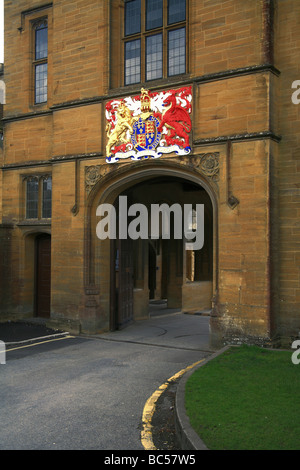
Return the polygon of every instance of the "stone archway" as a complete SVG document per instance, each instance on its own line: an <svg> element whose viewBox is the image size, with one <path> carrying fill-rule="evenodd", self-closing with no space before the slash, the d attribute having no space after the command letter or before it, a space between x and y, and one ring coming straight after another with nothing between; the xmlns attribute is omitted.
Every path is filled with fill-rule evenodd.
<svg viewBox="0 0 300 470"><path fill-rule="evenodd" d="M85 309L83 309L81 322L84 331L84 322L88 321L90 330L105 331L110 330L111 318L111 255L111 246L109 240L97 240L96 233L96 227L97 223L96 214L97 207L101 204L113 204L119 195L138 185L149 182L155 178L165 178L176 179L202 189L211 203L212 233L212 244L213 248L212 259L211 297L216 293L218 280L217 273L218 254L217 231L217 197L215 188L200 174L180 164L173 162L154 162L149 161L138 164L126 164L118 168L114 168L106 174L101 173L98 165L99 175L98 180L89 192L86 233L85 246L86 275L85 292ZM137 286L135 294L135 302L141 305L142 290L141 286ZM146 318L145 309L140 318ZM147 275L147 289L148 287L148 273Z"/></svg>

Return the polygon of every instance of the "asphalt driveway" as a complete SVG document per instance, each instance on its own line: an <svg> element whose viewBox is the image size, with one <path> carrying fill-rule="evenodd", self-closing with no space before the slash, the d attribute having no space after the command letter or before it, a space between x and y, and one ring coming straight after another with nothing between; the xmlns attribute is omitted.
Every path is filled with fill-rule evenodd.
<svg viewBox="0 0 300 470"><path fill-rule="evenodd" d="M43 338L32 342L21 339L22 343L9 346L6 355L6 365L0 365L0 449L15 450L29 449L102 450L142 450L141 437L141 418L145 404L150 395L163 383L177 372L209 355L209 317L184 315L174 312L166 315L157 315L147 321L134 323L124 330L91 337L73 337L69 335L54 336L57 332L50 331L49 339L44 338L43 331L36 329L36 338Z"/></svg>

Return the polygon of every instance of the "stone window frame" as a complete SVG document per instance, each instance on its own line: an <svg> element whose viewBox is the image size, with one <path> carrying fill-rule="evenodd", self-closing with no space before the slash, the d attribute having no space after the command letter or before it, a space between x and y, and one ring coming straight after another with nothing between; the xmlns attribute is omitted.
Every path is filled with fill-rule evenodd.
<svg viewBox="0 0 300 470"><path fill-rule="evenodd" d="M24 49L23 72L23 85L24 91L28 90L28 102L25 104L29 111L43 110L50 107L53 101L52 94L52 82L47 79L47 101L40 103L35 103L35 69L34 65L35 59L35 30L34 25L43 20L47 19L48 31L48 48L47 65L48 79L50 75L51 77L53 60L52 55L53 49L52 44L53 30L52 26L53 20L53 2L42 5L34 6L20 12L20 23L18 29L21 39Z"/></svg>

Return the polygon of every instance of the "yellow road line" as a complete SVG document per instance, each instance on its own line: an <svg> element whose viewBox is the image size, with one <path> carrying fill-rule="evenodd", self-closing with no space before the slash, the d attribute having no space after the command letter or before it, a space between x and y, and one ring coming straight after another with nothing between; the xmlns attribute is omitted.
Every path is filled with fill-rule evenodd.
<svg viewBox="0 0 300 470"><path fill-rule="evenodd" d="M161 394L166 390L169 385L180 377L186 372L197 365L205 361L205 358L199 361L178 372L170 378L155 391L150 397L145 404L142 416L142 420L143 428L141 432L141 441L143 446L145 450L157 450L153 442L152 437L152 419L155 409L156 403Z"/></svg>
<svg viewBox="0 0 300 470"><path fill-rule="evenodd" d="M34 343L17 347L15 348L10 349L6 349L6 352L12 351L24 348L26 348L43 344L51 342L58 341L68 338L74 338L76 337L72 336L69 335L61 338L57 338L41 342Z"/></svg>

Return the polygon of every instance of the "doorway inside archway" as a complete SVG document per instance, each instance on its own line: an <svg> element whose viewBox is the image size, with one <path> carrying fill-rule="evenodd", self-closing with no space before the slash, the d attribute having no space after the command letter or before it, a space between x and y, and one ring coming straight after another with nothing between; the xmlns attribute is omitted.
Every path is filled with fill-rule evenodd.
<svg viewBox="0 0 300 470"><path fill-rule="evenodd" d="M158 238L152 239L150 231L151 221L148 220L149 239L117 239L111 241L110 284L110 330L123 328L134 319L143 319L155 314L178 310L188 313L210 312L213 291L213 210L210 197L205 189L200 185L182 178L173 176L157 176L133 185L120 193L115 202L116 208L120 196L126 196L129 204L141 204L146 207L150 218L152 206L166 204L169 208L178 203L183 210L186 205L193 208L190 217L191 230L195 231L197 223L195 209L197 204L204 206L204 243L202 249L187 249L187 240L183 237L178 239L172 230L174 221L172 212L170 219L170 237L165 239L160 225Z"/></svg>

